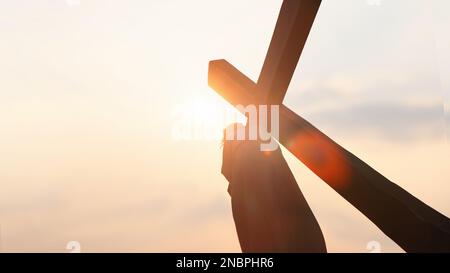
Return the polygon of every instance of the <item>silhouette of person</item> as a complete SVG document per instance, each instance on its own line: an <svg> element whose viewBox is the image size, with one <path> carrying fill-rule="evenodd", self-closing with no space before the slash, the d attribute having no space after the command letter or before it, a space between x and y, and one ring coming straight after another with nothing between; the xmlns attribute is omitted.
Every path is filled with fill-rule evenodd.
<svg viewBox="0 0 450 273"><path fill-rule="evenodd" d="M243 125L233 124L224 131L234 128L234 134L229 141L224 137L222 173L229 182L228 191L231 197L233 216L242 252L327 252L326 245L321 229L288 166L279 148L272 152L265 152L260 149L261 142L257 140L235 140L238 130L248 130ZM397 185L385 179L371 179L353 185L369 188L363 191L352 188L347 192L352 198L365 192L363 198L358 198L357 206L365 209L365 215L376 224L387 235L402 247L406 252L450 252L450 219L419 200Z"/></svg>
<svg viewBox="0 0 450 273"><path fill-rule="evenodd" d="M233 217L242 251L246 253L263 252L326 252L326 244L321 229L301 191L282 154L280 148L272 152L264 152L260 150L260 142L256 140L228 140L224 139L222 173L229 182L228 191L231 197ZM235 131L244 127L239 124L233 124Z"/></svg>

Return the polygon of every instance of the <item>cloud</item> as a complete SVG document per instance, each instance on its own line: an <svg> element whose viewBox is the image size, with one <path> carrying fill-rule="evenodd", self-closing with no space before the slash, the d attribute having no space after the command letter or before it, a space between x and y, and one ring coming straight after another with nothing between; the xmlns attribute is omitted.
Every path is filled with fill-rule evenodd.
<svg viewBox="0 0 450 273"><path fill-rule="evenodd" d="M435 138L442 137L445 133L445 126L444 113L442 105L421 106L398 103L362 103L343 108L328 109L310 115L310 120L315 124L332 130L339 133L347 134L368 134L384 138L391 141L406 141L421 138Z"/></svg>

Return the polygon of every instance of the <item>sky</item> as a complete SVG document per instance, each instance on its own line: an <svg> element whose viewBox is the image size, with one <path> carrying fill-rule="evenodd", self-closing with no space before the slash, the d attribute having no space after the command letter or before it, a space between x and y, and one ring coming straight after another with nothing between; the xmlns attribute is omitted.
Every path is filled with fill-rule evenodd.
<svg viewBox="0 0 450 273"><path fill-rule="evenodd" d="M106 0L0 0L0 7L0 235L0 252L68 252L67 243L77 241L84 252L240 252L232 217L226 179L221 175L221 144L216 136L230 121L232 107L207 86L208 61L216 59L226 59L254 81L258 78L282 1L256 0L236 1L201 0L187 1L178 0L130 1ZM450 215L450 168L450 69L449 2L445 0L378 0L323 0L284 103L290 108L384 175L445 215ZM329 252L369 252L368 244L375 241L383 252L399 252L403 251L374 225L285 150L284 154L323 230Z"/></svg>

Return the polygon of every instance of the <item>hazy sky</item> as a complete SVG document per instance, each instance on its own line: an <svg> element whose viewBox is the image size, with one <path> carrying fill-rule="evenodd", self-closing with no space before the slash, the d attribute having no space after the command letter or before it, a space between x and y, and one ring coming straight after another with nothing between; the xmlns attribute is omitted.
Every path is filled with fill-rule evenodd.
<svg viewBox="0 0 450 273"><path fill-rule="evenodd" d="M222 113L233 109L206 85L208 60L226 59L255 81L258 77L282 1L245 0L146 1L84 0L0 0L0 7L0 232L0 251L66 251L67 241L79 241L84 251L240 251L232 219L226 179L220 174L221 158L220 141L192 132L198 124L226 126ZM450 2L445 0L380 0L377 6L366 0L324 0L286 97L285 104L386 176L446 215L450 215L450 145L450 39L448 35ZM330 188L285 151L289 163L323 230L329 251L367 252L366 246L369 241L379 241L382 251L402 251L395 244ZM173 133L181 126L198 139L176 140Z"/></svg>

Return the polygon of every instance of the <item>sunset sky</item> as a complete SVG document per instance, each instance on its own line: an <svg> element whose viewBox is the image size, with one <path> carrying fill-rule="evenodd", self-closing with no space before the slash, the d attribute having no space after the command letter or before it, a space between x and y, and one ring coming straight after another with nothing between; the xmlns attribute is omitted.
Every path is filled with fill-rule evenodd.
<svg viewBox="0 0 450 273"><path fill-rule="evenodd" d="M69 241L79 241L83 252L109 252L128 251L151 252L240 252L231 212L226 180L220 173L222 149L217 133L231 121L224 118L233 108L207 85L208 61L216 59L226 59L253 80L257 79L263 63L282 1L256 0L192 0L132 0L1 0L0 9L0 251L46 251L67 252L66 245ZM379 0L379 6L368 0L323 0L285 100L285 104L384 175L445 215L450 216L450 39L448 34L450 2L445 0ZM403 251L374 225L284 149L284 154L323 230L329 252L368 252L366 245L372 241L380 242L382 252Z"/></svg>

